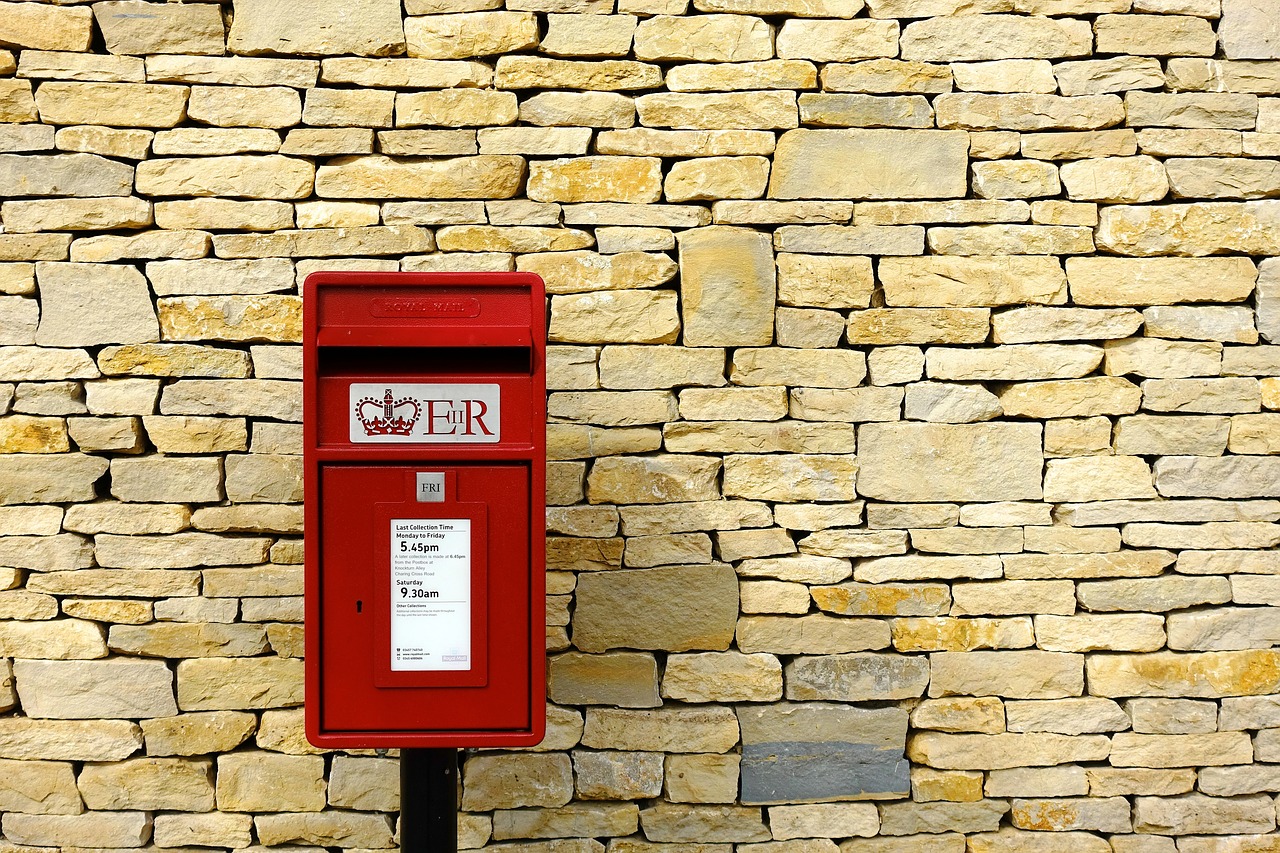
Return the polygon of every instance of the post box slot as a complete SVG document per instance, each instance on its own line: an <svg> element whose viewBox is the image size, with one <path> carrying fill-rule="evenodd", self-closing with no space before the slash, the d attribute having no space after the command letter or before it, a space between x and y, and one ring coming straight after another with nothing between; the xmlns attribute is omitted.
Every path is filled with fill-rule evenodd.
<svg viewBox="0 0 1280 853"><path fill-rule="evenodd" d="M420 346L362 347L319 347L318 352L318 371L323 376L349 376L375 374L397 376L443 374L482 374L495 373L529 375L533 369L533 350L526 346L484 347Z"/></svg>

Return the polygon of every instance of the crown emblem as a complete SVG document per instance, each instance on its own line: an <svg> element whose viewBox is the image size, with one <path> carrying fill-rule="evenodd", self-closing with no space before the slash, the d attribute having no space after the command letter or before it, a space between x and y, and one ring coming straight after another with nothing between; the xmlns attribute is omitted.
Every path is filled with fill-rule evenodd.
<svg viewBox="0 0 1280 853"><path fill-rule="evenodd" d="M366 397L359 400L355 407L355 416L363 425L366 436L391 435L410 436L420 414L420 406L416 399L409 397L394 399L389 387L381 400L374 397Z"/></svg>

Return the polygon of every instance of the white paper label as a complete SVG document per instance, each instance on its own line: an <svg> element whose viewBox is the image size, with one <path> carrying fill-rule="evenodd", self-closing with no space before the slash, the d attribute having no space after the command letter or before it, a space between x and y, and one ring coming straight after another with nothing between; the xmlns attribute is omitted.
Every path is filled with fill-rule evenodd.
<svg viewBox="0 0 1280 853"><path fill-rule="evenodd" d="M493 443L500 441L500 385L493 384L353 383L349 388L349 436L352 443Z"/></svg>
<svg viewBox="0 0 1280 853"><path fill-rule="evenodd" d="M392 519L390 523L391 553L391 631L391 670L398 671L468 670L471 666L471 521L467 519Z"/></svg>

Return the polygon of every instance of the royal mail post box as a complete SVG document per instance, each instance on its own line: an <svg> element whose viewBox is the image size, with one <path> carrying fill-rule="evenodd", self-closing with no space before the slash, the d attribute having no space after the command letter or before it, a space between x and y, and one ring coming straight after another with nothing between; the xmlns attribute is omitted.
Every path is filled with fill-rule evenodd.
<svg viewBox="0 0 1280 853"><path fill-rule="evenodd" d="M533 745L542 739L545 725L545 300L542 280L533 274L358 273L313 273L304 283L304 411L306 614L306 733L312 744L328 748L502 746Z"/></svg>

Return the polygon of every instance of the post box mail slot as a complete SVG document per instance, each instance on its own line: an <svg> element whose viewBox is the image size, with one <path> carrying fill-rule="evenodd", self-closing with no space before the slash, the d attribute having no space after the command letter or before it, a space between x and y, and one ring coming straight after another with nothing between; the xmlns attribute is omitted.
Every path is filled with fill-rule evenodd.
<svg viewBox="0 0 1280 853"><path fill-rule="evenodd" d="M543 282L533 274L356 273L313 273L304 283L304 417L306 612L306 733L312 744L326 748L516 746L540 742L545 728L545 339Z"/></svg>

